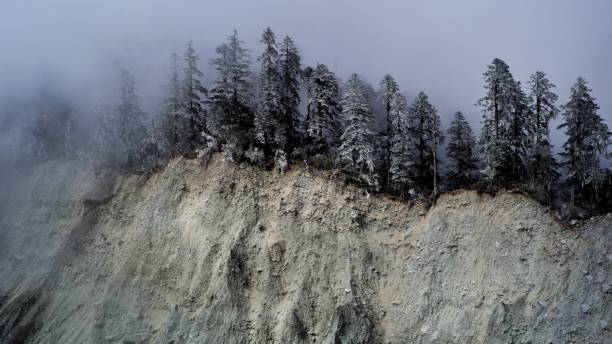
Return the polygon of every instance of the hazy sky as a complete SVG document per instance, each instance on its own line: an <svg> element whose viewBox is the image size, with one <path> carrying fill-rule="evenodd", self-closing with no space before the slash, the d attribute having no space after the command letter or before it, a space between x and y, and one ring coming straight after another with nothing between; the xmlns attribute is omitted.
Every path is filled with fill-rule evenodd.
<svg viewBox="0 0 612 344"><path fill-rule="evenodd" d="M385 72L394 75L406 93L412 96L421 89L427 93L445 120L456 110L464 111L475 124L480 121L480 110L473 105L482 94L482 73L493 58L500 57L508 63L515 78L525 83L534 71L543 70L556 85L561 102L566 102L570 87L580 74L587 79L601 108L600 113L612 127L612 19L612 0L594 0L449 1L277 0L227 0L211 1L179 0L0 0L0 93L28 91L41 79L57 79L64 90L73 94L81 94L84 101L91 102L109 93L108 82L113 80L116 64L124 65L134 73L147 110L153 110L172 51L182 53L187 39L194 39L208 80L214 78L207 64L217 45L235 28L252 52L253 62L261 50L259 38L265 26L270 26L278 36L291 35L301 49L305 64L326 63L343 79L355 71L376 86Z"/></svg>

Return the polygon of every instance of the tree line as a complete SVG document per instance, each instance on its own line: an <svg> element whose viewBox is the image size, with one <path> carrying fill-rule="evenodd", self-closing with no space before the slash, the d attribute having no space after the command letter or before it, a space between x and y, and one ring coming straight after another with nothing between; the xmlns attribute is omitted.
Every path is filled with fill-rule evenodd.
<svg viewBox="0 0 612 344"><path fill-rule="evenodd" d="M514 78L508 65L499 58L494 59L483 74L484 94L477 102L482 111L482 127L477 138L463 113L457 110L446 132L442 130L438 110L423 91L410 101L405 97L393 76L385 74L376 90L356 73L343 84L326 65L303 66L298 48L289 35L280 41L269 27L261 35L262 54L256 57L257 71L252 72L250 51L246 49L235 30L216 50L216 56L208 60L217 75L209 89L204 86L199 57L190 40L182 56L172 54L163 103L158 113L149 117L142 111L132 75L126 69L121 72L119 105L102 112L95 130L96 156L107 163L136 170L148 170L174 157L200 158L220 150L229 161L251 163L284 171L291 162L302 162L321 169L339 168L350 179L372 190L410 198L431 198L442 192L462 188L485 190L516 188L525 190L541 201L564 208L573 215L578 211L593 212L611 209L612 173L601 166L612 135L602 117L585 79L580 76L572 87L568 102L558 107L555 86L541 70L533 73L525 86ZM558 160L553 153L550 138L550 122L560 115L564 121L559 127L568 136ZM447 164L445 173L440 169L441 153L445 153ZM382 117L382 125L374 126L376 116ZM38 129L44 131L46 125L44 119Z"/></svg>

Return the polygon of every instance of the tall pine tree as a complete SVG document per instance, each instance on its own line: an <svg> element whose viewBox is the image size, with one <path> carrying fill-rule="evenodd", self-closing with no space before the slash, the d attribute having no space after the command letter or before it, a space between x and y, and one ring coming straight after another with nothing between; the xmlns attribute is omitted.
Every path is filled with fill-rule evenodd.
<svg viewBox="0 0 612 344"><path fill-rule="evenodd" d="M483 174L490 183L500 183L514 180L521 176L522 163L521 158L524 154L524 146L526 134L525 127L527 111L525 96L520 88L520 84L514 80L508 66L503 60L496 58L483 75L486 93L484 97L478 100L477 104L483 108L483 122L479 142L479 153L484 166Z"/></svg>
<svg viewBox="0 0 612 344"><path fill-rule="evenodd" d="M321 154L325 155L333 151L339 139L340 133L339 117L340 107L338 102L339 94L339 90L338 83L333 73L324 64L318 64L309 76L307 89L309 90L309 102L308 106L310 110L305 122L305 143L307 146L307 155L312 156L317 154Z"/></svg>
<svg viewBox="0 0 612 344"><path fill-rule="evenodd" d="M280 78L281 112L275 137L275 141L279 148L287 152L291 152L299 144L300 138L298 129L299 123L300 86L301 70L301 59L298 50L290 36L286 36L280 48Z"/></svg>
<svg viewBox="0 0 612 344"><path fill-rule="evenodd" d="M437 109L430 103L428 97L424 92L420 92L415 99L408 111L408 131L412 141L413 149L412 147L414 165L413 165L410 173L414 184L417 188L417 192L422 195L430 191L437 192L437 166L439 162L437 158L437 147L440 143L443 136L440 130L440 119L437 113Z"/></svg>
<svg viewBox="0 0 612 344"><path fill-rule="evenodd" d="M537 71L531 76L528 84L529 88L529 99L530 116L528 120L528 131L529 135L526 164L531 188L535 190L540 189L545 193L549 194L553 185L558 179L557 164L552 153L552 146L549 140L549 127L550 121L557 117L558 110L555 104L559 97L551 90L556 86L548 80L545 73L541 71Z"/></svg>
<svg viewBox="0 0 612 344"><path fill-rule="evenodd" d="M211 63L218 75L210 96L210 123L207 123L210 131L215 136L223 143L238 146L248 145L252 141L250 135L253 125L252 99L249 67L250 63L249 52L242 46L243 42L238 38L238 34L235 29L227 42L217 47L218 58L211 59Z"/></svg>
<svg viewBox="0 0 612 344"><path fill-rule="evenodd" d="M448 143L446 150L450 165L448 175L448 181L451 188L467 187L475 181L475 171L477 168L477 160L475 155L476 141L471 126L466 120L464 115L459 111L456 112L448 130L447 131Z"/></svg>
<svg viewBox="0 0 612 344"><path fill-rule="evenodd" d="M144 124L146 115L140 106L140 100L135 91L135 81L131 73L124 69L121 72L121 94L120 103L116 109L118 116L119 125L118 136L121 143L126 161L128 167L137 167L141 158L141 152L146 135L146 128Z"/></svg>
<svg viewBox="0 0 612 344"><path fill-rule="evenodd" d="M388 187L390 175L391 155L391 139L394 134L393 131L393 119L391 114L393 98L399 91L399 87L397 83L391 75L386 74L380 84L378 93L385 112L385 123L383 135L383 141L381 144L384 155L383 162L382 186L386 189Z"/></svg>
<svg viewBox="0 0 612 344"><path fill-rule="evenodd" d="M530 116L530 110L528 106L527 97L522 89L520 82L515 82L515 86L512 92L512 103L510 122L509 121L510 128L506 131L507 141L511 152L510 169L508 172L509 179L520 182L525 180L525 171L526 173L525 161L527 152L528 134L528 119Z"/></svg>
<svg viewBox="0 0 612 344"><path fill-rule="evenodd" d="M269 154L272 150L277 148L274 141L276 130L278 127L281 109L279 58L275 36L269 26L264 32L260 41L265 45L264 52L258 59L261 63L261 73L260 77L261 87L261 99L257 107L255 114L254 121L255 141L263 148L265 153Z"/></svg>
<svg viewBox="0 0 612 344"><path fill-rule="evenodd" d="M342 111L343 119L346 124L346 128L340 138L341 144L338 150L338 156L340 161L348 171L359 174L361 180L372 186L376 186L376 180L374 176L374 153L373 134L370 128L373 117L373 113L365 92L363 83L357 74L352 74L348 81L347 88L342 100Z"/></svg>
<svg viewBox="0 0 612 344"><path fill-rule="evenodd" d="M597 114L599 107L595 102L594 98L590 95L591 89L587 87L587 81L580 76L571 90L570 99L563 107L563 116L564 122L558 128L564 128L567 139L563 146L562 165L567 173L567 182L572 190L572 202L592 197L598 189L604 178L605 174L600 167L600 159L606 153L610 140L611 133L601 116Z"/></svg>
<svg viewBox="0 0 612 344"><path fill-rule="evenodd" d="M159 118L159 133L158 133L161 149L167 157L172 157L178 152L179 134L179 118L182 105L181 91L181 87L179 74L178 55L175 53L171 55L171 61L168 81L165 86L165 96Z"/></svg>
<svg viewBox="0 0 612 344"><path fill-rule="evenodd" d="M125 69L120 70L120 100L118 105L114 109L105 111L101 116L99 125L96 129L95 135L95 139L98 144L98 148L102 158L107 163L131 169L137 169L142 166L143 158L143 148L147 133L144 123L145 119L145 115L140 106L140 101L135 90L135 82L133 76Z"/></svg>
<svg viewBox="0 0 612 344"><path fill-rule="evenodd" d="M314 104L313 84L313 80L314 68L308 66L303 69L302 74L302 83L304 87L306 96L306 112L302 124L303 126L302 131L307 135L308 124L312 116Z"/></svg>
<svg viewBox="0 0 612 344"><path fill-rule="evenodd" d="M202 85L201 79L203 74L198 67L198 62L199 58L193 46L193 41L189 41L183 60L184 79L181 92L182 94L182 103L181 110L179 114L179 129L178 142L179 150L182 154L193 155L198 147L202 144L201 137L206 125L206 114L203 104L207 91Z"/></svg>
<svg viewBox="0 0 612 344"><path fill-rule="evenodd" d="M389 179L389 185L393 190L397 191L404 197L408 191L416 189L410 174L413 169L414 164L413 157L414 156L413 147L409 125L410 121L408 113L408 106L405 98L401 93L397 92L391 96L390 109L390 116L393 120L392 125L392 130L393 134L390 139L390 156Z"/></svg>

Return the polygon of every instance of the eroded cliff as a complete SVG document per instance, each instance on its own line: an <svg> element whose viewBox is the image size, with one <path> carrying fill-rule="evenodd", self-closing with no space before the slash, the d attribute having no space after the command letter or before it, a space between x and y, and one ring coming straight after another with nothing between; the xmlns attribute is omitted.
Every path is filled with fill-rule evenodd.
<svg viewBox="0 0 612 344"><path fill-rule="evenodd" d="M48 163L4 181L0 223L0 343L492 343L609 343L612 335L612 216L596 218L576 228L564 228L542 207L524 196L506 193L494 197L465 191L442 196L432 209L406 204L319 176L300 167L281 174L225 164L218 155L204 167L194 160L177 159L153 176L96 176L89 168L70 162Z"/></svg>

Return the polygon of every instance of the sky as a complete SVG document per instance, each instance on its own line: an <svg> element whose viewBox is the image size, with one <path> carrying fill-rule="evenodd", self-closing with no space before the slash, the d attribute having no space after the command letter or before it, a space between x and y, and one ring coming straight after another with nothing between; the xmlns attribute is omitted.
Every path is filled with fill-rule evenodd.
<svg viewBox="0 0 612 344"><path fill-rule="evenodd" d="M61 90L86 105L102 102L114 93L117 65L133 71L146 110L153 111L158 104L171 53L182 53L188 40L192 38L199 53L206 82L215 79L207 60L215 55L215 49L235 28L252 53L252 62L261 53L260 34L269 25L279 37L292 36L302 52L304 64L325 63L344 80L355 71L376 86L384 74L391 73L407 95L412 96L421 90L427 93L445 122L458 110L464 112L477 130L482 112L473 104L484 94L482 74L493 59L499 57L508 63L514 76L525 84L532 73L542 69L556 85L561 103L566 103L570 88L579 75L586 78L600 107L600 113L612 127L612 0L598 0L429 1L387 0L224 0L220 1L194 0L0 0L0 96L31 92L39 83L51 80ZM553 143L558 147L564 138L558 133L553 133Z"/></svg>

